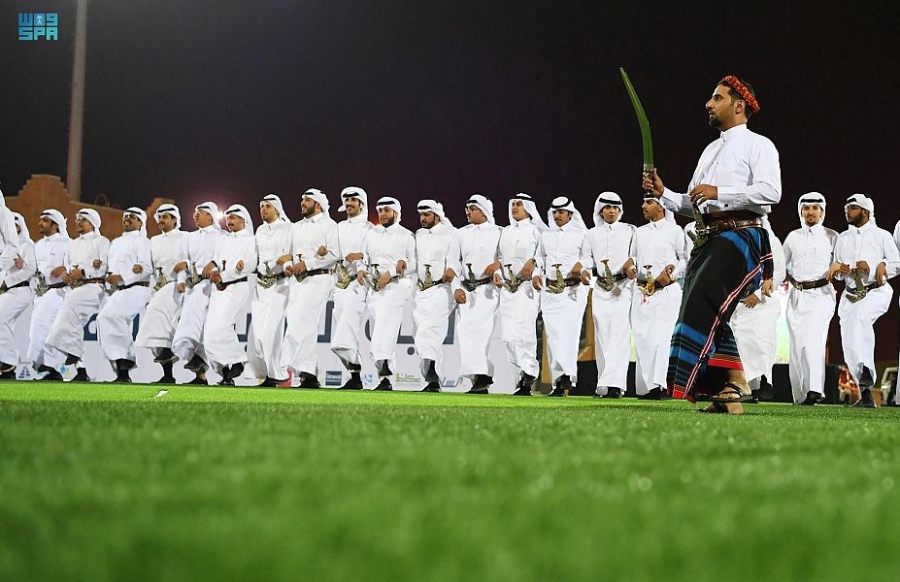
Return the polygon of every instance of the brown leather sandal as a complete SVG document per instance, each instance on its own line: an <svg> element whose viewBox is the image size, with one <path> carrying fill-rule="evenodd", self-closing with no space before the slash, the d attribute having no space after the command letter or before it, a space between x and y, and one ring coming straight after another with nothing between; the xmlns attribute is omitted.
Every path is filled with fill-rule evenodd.
<svg viewBox="0 0 900 582"><path fill-rule="evenodd" d="M731 382L726 382L725 387L722 391L717 394L710 397L708 401L715 403L721 403L725 404L734 403L738 403L748 401L752 399L752 395L748 393L744 393L741 387Z"/></svg>

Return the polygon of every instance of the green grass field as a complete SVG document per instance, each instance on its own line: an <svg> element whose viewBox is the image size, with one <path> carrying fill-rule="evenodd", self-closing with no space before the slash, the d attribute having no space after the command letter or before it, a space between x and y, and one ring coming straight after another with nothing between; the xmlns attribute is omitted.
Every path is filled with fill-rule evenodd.
<svg viewBox="0 0 900 582"><path fill-rule="evenodd" d="M4 382L0 384L0 579L5 580L723 580L896 580L900 576L897 444L899 409L860 410L826 406L748 405L744 418L697 414L689 403L403 393L351 393L328 390L269 390L174 387L166 397L155 400L156 386L82 385Z"/></svg>

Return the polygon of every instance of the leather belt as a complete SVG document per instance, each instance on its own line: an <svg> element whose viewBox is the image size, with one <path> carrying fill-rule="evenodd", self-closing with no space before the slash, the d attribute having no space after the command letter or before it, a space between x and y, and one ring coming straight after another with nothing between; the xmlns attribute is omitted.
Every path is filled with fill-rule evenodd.
<svg viewBox="0 0 900 582"><path fill-rule="evenodd" d="M257 273L257 284L265 288L269 288L279 281L286 279L287 275L283 271L269 276L263 274Z"/></svg>
<svg viewBox="0 0 900 582"><path fill-rule="evenodd" d="M867 291L871 291L872 290L881 287L876 283L865 284L863 288ZM853 287L847 286L846 291L850 293L856 293L859 288L857 287Z"/></svg>
<svg viewBox="0 0 900 582"><path fill-rule="evenodd" d="M257 273L257 278L269 278L277 280L283 279L287 277L287 276L283 271L276 274L274 274L270 276L266 276L266 275L261 273Z"/></svg>
<svg viewBox="0 0 900 582"><path fill-rule="evenodd" d="M298 281L301 281L308 277L320 275L325 274L331 274L331 269L323 268L317 269L307 270L297 274Z"/></svg>
<svg viewBox="0 0 900 582"><path fill-rule="evenodd" d="M708 235L716 235L724 232L742 228L755 227L762 227L762 222L761 218L743 219L734 219L725 218L721 219L713 219L708 221L704 232Z"/></svg>
<svg viewBox="0 0 900 582"><path fill-rule="evenodd" d="M663 284L659 283L658 281L654 280L655 289L658 290L666 287L671 285L676 282L670 279L669 283ZM642 279L638 279L638 286L642 288L646 288L647 284L649 283L649 280Z"/></svg>
<svg viewBox="0 0 900 582"><path fill-rule="evenodd" d="M627 278L626 274L620 272L613 275L612 279L615 283L623 280ZM595 277L602 280L607 280L608 278L604 276L599 274L597 269L595 267L592 272Z"/></svg>
<svg viewBox="0 0 900 582"><path fill-rule="evenodd" d="M50 290L63 288L67 286L65 282L62 282L58 283L47 285L47 290Z"/></svg>
<svg viewBox="0 0 900 582"><path fill-rule="evenodd" d="M823 278L810 281L798 281L788 274L788 280L795 289L802 290L807 290L824 287L829 284L828 278Z"/></svg>
<svg viewBox="0 0 900 582"><path fill-rule="evenodd" d="M469 291L474 291L478 287L485 285L492 282L492 278L488 277L488 278L479 279L475 280L464 279L460 281L461 285Z"/></svg>
<svg viewBox="0 0 900 582"><path fill-rule="evenodd" d="M140 282L135 282L118 288L119 291L128 289L134 287L149 287L149 282L147 281L138 281Z"/></svg>
<svg viewBox="0 0 900 582"><path fill-rule="evenodd" d="M187 287L192 289L194 287L205 281L209 280L209 277L201 275L198 275L197 280L192 282L190 275L185 282Z"/></svg>
<svg viewBox="0 0 900 582"><path fill-rule="evenodd" d="M0 284L0 293L4 293L11 290L27 286L30 284L30 280L26 280L18 283L12 286L8 287L4 283Z"/></svg>
<svg viewBox="0 0 900 582"><path fill-rule="evenodd" d="M82 279L78 280L80 283L85 284L101 284L105 283L105 278L100 277L102 278L94 278Z"/></svg>
<svg viewBox="0 0 900 582"><path fill-rule="evenodd" d="M223 281L216 284L216 288L221 291L225 289L229 286L238 283L245 282L249 279L245 276L231 281Z"/></svg>

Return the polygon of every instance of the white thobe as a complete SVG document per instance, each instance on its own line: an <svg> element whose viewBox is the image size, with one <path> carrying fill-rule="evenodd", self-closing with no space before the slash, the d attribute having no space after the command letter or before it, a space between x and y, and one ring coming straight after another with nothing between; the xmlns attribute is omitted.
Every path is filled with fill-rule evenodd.
<svg viewBox="0 0 900 582"><path fill-rule="evenodd" d="M722 132L719 138L706 147L700 158L688 188L689 193L696 185L705 184L716 186L718 190L718 199L705 201L700 206L701 213L742 210L747 210L762 216L769 213L771 205L780 202L782 188L779 155L773 143L767 138L749 130L744 123ZM689 196L671 191L667 187L659 201L672 211L689 216L693 215L693 208Z"/></svg>
<svg viewBox="0 0 900 582"><path fill-rule="evenodd" d="M875 338L873 326L875 321L889 309L893 291L888 284L869 290L863 299L854 303L848 299L848 295L856 286L855 276L851 275L843 277L846 285L838 305L844 359L854 379L862 390L873 387L876 371L874 357ZM900 255L890 233L878 227L872 220L859 228L850 225L847 230L839 234L835 245L834 260L847 265L854 269L858 261L865 261L870 269L868 273L860 274L862 285L875 284L876 267L884 262L888 279L900 273Z"/></svg>
<svg viewBox="0 0 900 582"><path fill-rule="evenodd" d="M366 289L358 284L356 277L356 265L345 260L346 256L352 253L362 252L363 242L374 227L365 214L361 214L338 223L339 246L341 259L340 265L348 271L351 281L346 289L335 287L333 291L333 321L331 339L331 348L334 354L338 356L347 368L356 371L360 370L359 336L366 307ZM340 268L335 275L340 276Z"/></svg>
<svg viewBox="0 0 900 582"><path fill-rule="evenodd" d="M285 334L282 364L297 373L317 375L317 341L320 320L324 317L333 286L334 280L330 272L340 258L338 226L326 213L320 213L293 224L292 233L292 252L296 264L302 257L307 273L324 270L328 272L308 276L291 284L287 315L287 329ZM327 252L320 256L318 249L324 246Z"/></svg>
<svg viewBox="0 0 900 582"><path fill-rule="evenodd" d="M20 243L12 212L7 208L1 194L0 195L0 271L8 271L12 266L15 259L19 254L18 248Z"/></svg>
<svg viewBox="0 0 900 582"><path fill-rule="evenodd" d="M284 337L285 317L292 279L284 277L277 279L271 287L265 288L258 284L270 269L273 276L283 276L284 266L291 264L290 260L280 265L277 262L279 258L292 253L291 240L291 223L279 220L270 223L263 222L255 231L256 247L258 256L257 273L257 283L252 291L251 310L251 320L247 343L247 355L250 368L255 377L282 380L288 377L287 369L282 365L282 349Z"/></svg>
<svg viewBox="0 0 900 582"><path fill-rule="evenodd" d="M147 236L139 230L126 232L112 241L109 252L109 274L121 275L122 281L115 292L107 298L98 314L97 329L101 350L116 371L115 361L121 359L136 362L132 329L134 320L146 306L152 294L149 284L152 272L151 244ZM141 268L141 273L134 273L133 268L138 264Z"/></svg>
<svg viewBox="0 0 900 582"><path fill-rule="evenodd" d="M186 260L182 253L183 238L188 235L183 231L175 229L155 236L150 240L154 279L154 287L159 284L161 274L167 283L155 291L141 320L140 328L135 342L136 346L150 348L155 357L164 349L171 349L173 340L182 309L184 294L177 292L177 275L174 270L175 265Z"/></svg>
<svg viewBox="0 0 900 582"><path fill-rule="evenodd" d="M598 377L596 395L606 395L610 387L618 388L624 393L626 389L631 345L631 326L630 317L634 280L626 277L616 282L610 291L605 291L595 284L591 287L591 302L594 327L594 346ZM601 277L605 277L606 269L602 261L606 260L613 277L623 273L622 269L628 259L635 228L632 224L617 222L611 224L603 223L589 230L586 236L585 246L591 257L594 271ZM596 276L591 281L597 283Z"/></svg>
<svg viewBox="0 0 900 582"><path fill-rule="evenodd" d="M257 268L256 240L248 228L235 232L223 233L219 238L215 255L213 260L226 288L222 290L213 289L210 299L203 334L203 341L210 367L221 375L224 367L247 363L247 356L237 337L236 325L238 316L246 312L251 293L250 283L247 279ZM237 268L242 261L242 269Z"/></svg>
<svg viewBox="0 0 900 582"><path fill-rule="evenodd" d="M744 374L747 381L758 379L764 375L772 383L772 371L777 355L777 323L781 313L781 303L778 293L773 291L772 296L765 296L759 288L753 293L759 301L753 308L748 307L742 302L738 303L729 323L735 338L740 356ZM767 229L773 257L773 283L776 288L785 280L785 261L782 243L772 231Z"/></svg>
<svg viewBox="0 0 900 582"><path fill-rule="evenodd" d="M563 375L568 376L573 386L577 383L577 365L580 339L589 288L581 283L565 288L560 294L548 291L548 282L557 280L557 267L564 278L568 277L576 263L581 263L582 268L591 266L588 250L585 245L585 229L576 227L571 221L561 227L554 224L542 234L537 252L541 268L545 274L541 302L551 378L554 384Z"/></svg>
<svg viewBox="0 0 900 582"><path fill-rule="evenodd" d="M381 274L387 273L393 278L383 289L378 290L370 286L367 298L367 309L371 323L371 356L381 376L381 362L386 362L392 373L396 371L395 356L396 345L406 306L411 297L412 289L412 281L409 274L416 272L416 258L415 238L411 231L394 222L390 227L376 226L368 235L363 244L363 248L365 267L362 261L357 264L357 269L366 268L369 276L374 278L376 269ZM400 260L406 262L406 270L403 275L398 275L396 268Z"/></svg>
<svg viewBox="0 0 900 582"><path fill-rule="evenodd" d="M455 303L448 283L441 283L424 290L416 287L414 294L413 322L414 326L413 336L416 349L420 358L420 369L424 377L429 373L427 361L434 361L434 370L439 379L442 373L443 347L449 328L449 322ZM455 267L448 262L449 248L456 231L454 227L442 221L437 223L431 228L421 228L415 233L417 264L417 275L420 282L425 281L427 271L434 282L441 279L446 269ZM438 381L433 378L425 381Z"/></svg>
<svg viewBox="0 0 900 582"><path fill-rule="evenodd" d="M29 330L29 344L27 356L35 371L43 365L58 370L64 362L64 355L56 349L46 344L46 338L66 295L67 289L60 277L52 277L51 272L55 269L65 265L65 256L70 239L59 232L36 242L34 248L38 272L43 276L45 284L57 288L49 289L41 297L35 294Z"/></svg>
<svg viewBox="0 0 900 582"><path fill-rule="evenodd" d="M186 364L196 355L206 362L207 358L202 340L209 302L213 286L207 279L201 279L193 288L186 286L183 299L182 310L172 342L172 350ZM186 283L192 272L192 266L200 277L205 266L212 262L216 253L218 240L223 233L215 224L187 233L182 238L181 257L187 264L187 268L178 274L178 283Z"/></svg>
<svg viewBox="0 0 900 582"><path fill-rule="evenodd" d="M642 284L646 281L648 273L654 278L659 277L668 265L674 265L674 270L668 277L674 282L662 288L657 288L653 295L646 295L636 286L632 296L631 323L635 346L636 358L635 387L637 396L643 395L657 387L665 389L669 358L671 338L679 313L683 289L678 281L685 269L685 257L686 239L684 231L673 221L664 218L641 226L635 230L630 253L638 270L638 278Z"/></svg>
<svg viewBox="0 0 900 582"><path fill-rule="evenodd" d="M47 343L64 353L81 359L84 351L84 328L91 316L97 313L106 295L103 283L88 283L68 291L47 337ZM103 279L107 273L110 242L95 230L80 236L69 243L65 259L65 267L70 271L76 266L84 271L83 279ZM100 268L94 268L93 263L98 258L101 262Z"/></svg>
<svg viewBox="0 0 900 582"><path fill-rule="evenodd" d="M23 266L20 268L13 265L0 275L7 289L0 297L0 361L17 367L19 361L18 341L15 336L15 328L19 319L33 299L34 293L29 285L12 288L13 286L28 282L36 271L36 260L33 243L28 239L19 241L18 254L23 260Z"/></svg>
<svg viewBox="0 0 900 582"><path fill-rule="evenodd" d="M500 290L499 314L500 324L500 336L504 346L508 362L512 365L515 372L516 380L520 380L523 374L536 378L539 373L539 364L537 358L537 347L536 322L540 309L540 293L533 286L529 278L522 280L522 270L527 262L532 261L537 262L536 255L541 233L529 217L519 221L515 221L503 229L499 242L498 258L502 266L502 278L508 283L511 271L521 281L518 289L514 293L505 287Z"/></svg>
<svg viewBox="0 0 900 582"><path fill-rule="evenodd" d="M803 402L810 390L824 395L826 360L826 345L829 326L835 313L836 295L833 285L829 283L821 287L803 290L790 286L786 314L790 343L789 370L793 398L795 403ZM834 246L838 233L818 224L812 227L805 225L787 235L783 246L786 271L798 283L812 282L825 278L833 259Z"/></svg>
<svg viewBox="0 0 900 582"><path fill-rule="evenodd" d="M475 280L487 278L486 269L497 260L499 243L503 228L494 224L485 222L477 225L470 224L457 230L448 252L448 259L457 266L454 270L456 276L451 284L451 290L463 289L466 294L466 303L457 305L457 332L460 350L460 375L474 380L477 375L493 376L494 366L488 356L490 340L493 333L499 304L500 290L490 282L476 287L474 291L468 291L463 288L460 281L468 276L470 266Z"/></svg>
<svg viewBox="0 0 900 582"><path fill-rule="evenodd" d="M896 246L900 249L900 222L898 222L894 229L893 236L894 241ZM894 403L900 407L900 389L895 389L895 398ZM900 382L897 383L900 385Z"/></svg>

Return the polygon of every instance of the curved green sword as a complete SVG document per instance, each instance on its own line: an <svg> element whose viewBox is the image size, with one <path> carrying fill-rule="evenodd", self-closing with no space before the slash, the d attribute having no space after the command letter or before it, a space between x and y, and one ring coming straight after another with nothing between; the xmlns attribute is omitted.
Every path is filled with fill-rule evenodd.
<svg viewBox="0 0 900 582"><path fill-rule="evenodd" d="M646 175L652 175L655 169L653 162L652 138L648 120L642 105L630 80L624 68L620 67L620 72L627 91L639 122L642 138L644 163L642 172ZM708 231L698 205L695 201L692 205L693 216L696 223L696 234L689 233L696 247L702 246L708 240Z"/></svg>
<svg viewBox="0 0 900 582"><path fill-rule="evenodd" d="M654 168L652 138L649 122L646 115L640 100L624 68L620 67L621 76L636 114L640 128L643 147L644 173L652 173Z"/></svg>

